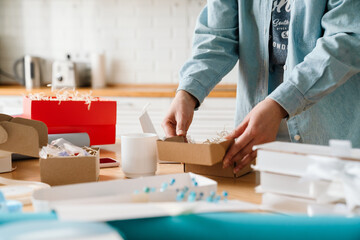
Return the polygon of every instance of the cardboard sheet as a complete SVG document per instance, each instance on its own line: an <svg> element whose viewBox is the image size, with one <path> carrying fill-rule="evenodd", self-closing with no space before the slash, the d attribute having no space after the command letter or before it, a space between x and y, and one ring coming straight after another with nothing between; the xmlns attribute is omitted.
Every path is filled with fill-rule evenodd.
<svg viewBox="0 0 360 240"><path fill-rule="evenodd" d="M217 203L209 203L204 201L198 202L173 202L151 203L134 203L112 204L87 204L83 205L64 204L60 204L55 207L56 214L60 220L81 221L106 221L145 218L168 216L174 216L184 214L198 213L215 212L251 211L258 210L258 205L246 202L234 200L234 201L221 202Z"/></svg>
<svg viewBox="0 0 360 240"><path fill-rule="evenodd" d="M56 186L49 189L44 189L34 192L33 199L33 205L36 211L49 211L59 204L65 203L78 204L104 204L119 203L142 202L158 202L175 201L177 193L176 189L181 189L186 186L189 187L188 192L194 191L199 195L201 191L207 197L211 191L217 192L217 183L211 179L198 175L190 173L182 173L180 174L176 174L162 175L132 179L118 180L90 183L77 184L62 186ZM144 187L156 188L156 191L149 194L134 194L135 191L143 192ZM169 185L165 191L159 191L164 182L170 183L171 179L175 179L175 183L173 185ZM197 186L193 186L193 177L198 184Z"/></svg>

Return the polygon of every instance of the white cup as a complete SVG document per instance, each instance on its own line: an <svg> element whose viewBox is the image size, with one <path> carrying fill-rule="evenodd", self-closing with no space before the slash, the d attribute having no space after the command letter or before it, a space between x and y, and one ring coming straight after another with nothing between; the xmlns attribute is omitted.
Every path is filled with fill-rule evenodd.
<svg viewBox="0 0 360 240"><path fill-rule="evenodd" d="M158 138L156 134L150 133L138 133L136 134L129 134L121 136L121 166L124 173L126 177L131 178L135 178L143 176L150 176L155 174L157 167L157 152L156 141Z"/></svg>

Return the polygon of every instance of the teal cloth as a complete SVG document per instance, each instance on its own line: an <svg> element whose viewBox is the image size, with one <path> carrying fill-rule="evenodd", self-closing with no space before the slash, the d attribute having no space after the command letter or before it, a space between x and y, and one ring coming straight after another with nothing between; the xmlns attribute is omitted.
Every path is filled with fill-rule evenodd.
<svg viewBox="0 0 360 240"><path fill-rule="evenodd" d="M44 220L57 220L57 217L55 212L50 212L48 213L4 213L0 214L0 230L2 225L15 222L25 221Z"/></svg>
<svg viewBox="0 0 360 240"><path fill-rule="evenodd" d="M354 218L337 217L333 216L313 217L309 217L300 215L296 216L291 216L267 214L233 213L206 213L208 214L185 215L173 217L165 217L142 219L111 221L107 223L118 231L127 239L279 239L307 239L305 240L313 239L360 240L360 217ZM55 213L41 214L33 213L35 214L0 214L0 237L2 232L2 225L18 221L43 220L47 220L52 221L57 218Z"/></svg>
<svg viewBox="0 0 360 240"><path fill-rule="evenodd" d="M347 240L353 239L360 240L360 218L354 218L332 217L328 216L320 217L292 216L261 214L229 213L207 213L209 214L186 215L174 217L167 217L109 222L110 225L119 230L125 235L127 239L216 239L247 239L255 240L259 239L296 240L322 239Z"/></svg>

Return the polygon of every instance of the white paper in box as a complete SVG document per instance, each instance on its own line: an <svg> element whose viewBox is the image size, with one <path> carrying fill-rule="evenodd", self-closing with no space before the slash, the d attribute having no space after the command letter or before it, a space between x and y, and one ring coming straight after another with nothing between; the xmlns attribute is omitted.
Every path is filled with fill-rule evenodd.
<svg viewBox="0 0 360 240"><path fill-rule="evenodd" d="M261 181L260 185L255 188L256 192L261 193L269 192L273 193L282 194L299 197L312 199L321 201L322 197L326 196L328 200L327 191L330 186L331 182L323 180L313 181L306 181L300 177L287 175L278 174L267 172L260 172L260 177ZM337 187L337 191L342 192L344 191L339 183L335 185L333 182L333 187Z"/></svg>
<svg viewBox="0 0 360 240"><path fill-rule="evenodd" d="M181 190L186 186L189 187L188 192L194 191L198 195L202 192L206 196L210 195L211 191L217 192L217 182L203 176L191 173L182 173L180 174L161 175L134 179L118 180L89 183L85 183L62 186L56 186L49 189L42 189L34 192L33 197L33 204L35 211L40 212L53 210L57 205L70 204L125 203L137 202L139 195L134 193L136 191L143 192L144 187L156 188L156 191L149 194L143 194L140 196L148 198L143 200L150 202L170 202L176 200L177 193L176 189ZM173 185L169 185L165 191L160 192L161 185L165 182L170 183L172 178L176 179ZM197 186L193 186L193 179L197 182Z"/></svg>

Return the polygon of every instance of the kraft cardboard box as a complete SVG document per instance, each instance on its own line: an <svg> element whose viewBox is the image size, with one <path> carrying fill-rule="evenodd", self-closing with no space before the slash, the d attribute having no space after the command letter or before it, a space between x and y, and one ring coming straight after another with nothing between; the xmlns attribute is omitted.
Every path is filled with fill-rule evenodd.
<svg viewBox="0 0 360 240"><path fill-rule="evenodd" d="M57 157L52 157L44 159L40 158L40 171L41 181L48 184L52 186L59 185L73 184L78 183L91 182L98 181L100 169L99 162L99 148L92 148L97 151L95 155L89 156L79 156Z"/></svg>
<svg viewBox="0 0 360 240"><path fill-rule="evenodd" d="M228 149L234 142L234 140L228 140L223 142L207 144L203 143L186 143L184 137L178 136L176 137L168 138L164 140L157 140L158 156L159 160L171 162L180 162L184 163L184 171L207 175L226 177L234 177L232 168L222 169L222 161ZM235 177L239 177L251 171L250 164L236 174Z"/></svg>
<svg viewBox="0 0 360 240"><path fill-rule="evenodd" d="M227 150L233 142L233 140L230 140L219 143L204 144L186 143L183 136L175 136L177 137L168 138L164 140L158 140L157 142L158 156L159 160L165 161L176 162L180 162L200 165L211 166L219 162L221 162Z"/></svg>
<svg viewBox="0 0 360 240"><path fill-rule="evenodd" d="M39 157L39 151L41 147L46 145L48 140L47 126L43 122L21 118L14 118L8 115L0 114L0 150L2 153L0 159L0 172L8 172L13 170L11 161L12 159L11 155L14 154L35 158Z"/></svg>
<svg viewBox="0 0 360 240"><path fill-rule="evenodd" d="M233 168L225 168L225 170L222 166L222 162L221 162L211 166L206 166L190 164L184 164L184 172L191 172L199 174L212 176L227 177L240 177L252 171L251 164L254 164L254 162L245 166L245 167L238 172L234 175L233 170Z"/></svg>

